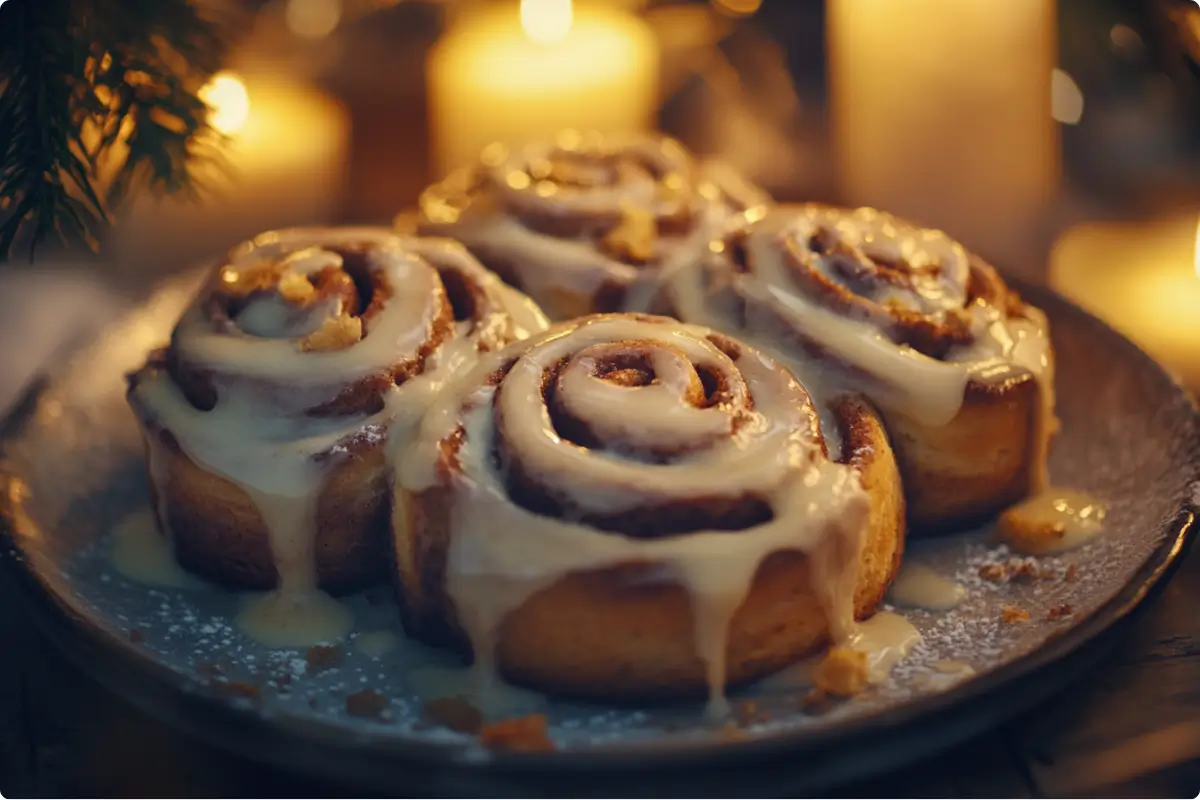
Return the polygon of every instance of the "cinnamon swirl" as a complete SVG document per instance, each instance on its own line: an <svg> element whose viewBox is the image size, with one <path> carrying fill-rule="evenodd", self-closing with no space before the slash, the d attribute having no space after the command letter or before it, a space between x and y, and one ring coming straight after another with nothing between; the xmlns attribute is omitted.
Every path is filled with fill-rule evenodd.
<svg viewBox="0 0 1200 800"><path fill-rule="evenodd" d="M401 442L447 377L489 351L546 326L534 305L481 267L460 245L444 240L397 237L385 229L292 229L267 233L235 248L211 274L172 332L170 344L129 377L128 399L143 428L159 523L182 566L221 583L244 589L276 589L260 610L311 607L330 609L317 587L334 592L359 588L384 576L389 485L383 445Z"/></svg>
<svg viewBox="0 0 1200 800"><path fill-rule="evenodd" d="M420 233L454 237L464 243L483 263L536 300L552 319L566 319L595 311L652 310L660 276L699 259L718 225L738 211L768 202L767 196L718 162L699 162L674 139L661 136L604 137L567 131L552 141L536 142L513 152L497 144L484 152L478 165L461 170L423 192L415 222L406 214L397 219L398 226L414 225Z"/></svg>
<svg viewBox="0 0 1200 800"><path fill-rule="evenodd" d="M513 682L553 693L619 701L709 695L712 706L721 707L725 686L758 679L832 640L843 640L879 604L899 562L903 544L903 501L888 440L872 407L860 398L844 397L820 417L807 391L786 369L757 351L709 329L648 315L601 314L562 324L487 358L438 396L407 456L399 460L393 532L404 623L411 636L472 654L482 677L496 669Z"/></svg>
<svg viewBox="0 0 1200 800"><path fill-rule="evenodd" d="M860 391L881 409L901 470L913 529L957 527L985 518L1045 485L1047 449L1054 431L1053 358L1045 316L1013 292L991 266L940 231L928 230L876 210L804 205L753 213L712 244L710 256L697 268L676 276L669 291L673 311L685 320L736 332L815 379L818 392L828 398L845 391Z"/></svg>

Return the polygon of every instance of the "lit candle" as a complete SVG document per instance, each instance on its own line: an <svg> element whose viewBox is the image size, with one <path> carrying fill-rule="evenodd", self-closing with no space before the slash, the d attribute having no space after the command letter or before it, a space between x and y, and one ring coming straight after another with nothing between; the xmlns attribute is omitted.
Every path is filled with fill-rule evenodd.
<svg viewBox="0 0 1200 800"><path fill-rule="evenodd" d="M1095 223L1078 226L1064 233L1052 250L1049 279L1052 286L1129 337L1179 377L1185 385L1200 393L1200 220L1190 214L1151 223Z"/></svg>
<svg viewBox="0 0 1200 800"><path fill-rule="evenodd" d="M550 135L564 128L595 130L606 133L644 130L653 128L658 89L658 59L653 31L639 19L621 9L585 6L574 10L570 0L521 0L520 10L513 4L466 14L454 23L431 53L428 71L434 163L440 174L477 159L483 148L495 140L512 145L527 139Z"/></svg>
<svg viewBox="0 0 1200 800"><path fill-rule="evenodd" d="M831 0L828 6L828 36L831 106L836 164L846 202L880 207L947 231L1016 272L1028 272L1058 172L1058 135L1051 113L1051 74L1055 64L1055 21L1053 0Z"/></svg>
<svg viewBox="0 0 1200 800"><path fill-rule="evenodd" d="M147 193L135 196L118 217L112 249L119 263L142 265L161 259L206 258L266 229L295 224L313 224L330 221L336 212L344 169L348 132L347 114L336 102L311 87L274 77L220 73L202 92L213 109L210 124L230 138L222 153L226 163L224 170L214 163L205 163L198 176L202 192L195 202L173 196L160 200Z"/></svg>

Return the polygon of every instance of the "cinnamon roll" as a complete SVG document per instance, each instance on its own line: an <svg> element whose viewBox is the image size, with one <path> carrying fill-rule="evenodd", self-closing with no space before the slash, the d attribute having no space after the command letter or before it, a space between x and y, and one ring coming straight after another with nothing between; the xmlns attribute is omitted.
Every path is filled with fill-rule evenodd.
<svg viewBox="0 0 1200 800"><path fill-rule="evenodd" d="M300 605L320 597L317 586L333 592L357 589L384 576L389 485L384 444L401 442L447 377L485 353L546 326L534 304L481 267L461 246L446 240L401 238L382 228L290 229L266 233L234 249L212 272L175 327L169 344L129 377L128 399L143 429L159 522L182 565L212 580L240 589L276 589L277 606Z"/></svg>
<svg viewBox="0 0 1200 800"><path fill-rule="evenodd" d="M1045 314L1021 300L989 264L940 231L925 229L876 210L804 205L751 214L711 245L711 254L699 267L676 276L669 291L672 310L684 320L736 332L816 380L817 393L827 398L849 390L862 393L881 409L900 467L913 529L957 528L985 518L1045 485L1047 452L1054 430L1053 357Z"/></svg>
<svg viewBox="0 0 1200 800"><path fill-rule="evenodd" d="M399 468L393 532L405 628L414 637L471 654L482 677L497 670L510 681L557 694L618 701L704 696L719 709L726 686L755 680L854 630L855 619L872 614L897 568L903 546L903 501L891 449L874 409L859 397L844 397L821 415L803 385L770 357L710 329L649 315L601 314L565 323L495 354L440 394Z"/></svg>
<svg viewBox="0 0 1200 800"><path fill-rule="evenodd" d="M768 196L719 162L699 162L673 138L639 135L605 137L567 131L552 141L537 142L513 151L496 144L484 152L478 165L460 170L422 193L416 220L404 214L396 222L401 227L414 226L420 233L449 236L462 241L483 263L536 300L552 319L566 319L597 311L652 310L660 277L699 258L719 225L737 211L767 203Z"/></svg>

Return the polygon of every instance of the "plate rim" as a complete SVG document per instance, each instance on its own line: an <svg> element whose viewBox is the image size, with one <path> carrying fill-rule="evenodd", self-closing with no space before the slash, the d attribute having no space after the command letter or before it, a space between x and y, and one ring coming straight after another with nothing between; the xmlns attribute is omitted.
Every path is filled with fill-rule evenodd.
<svg viewBox="0 0 1200 800"><path fill-rule="evenodd" d="M60 590L68 581L55 570L30 568L29 562L48 558L24 543L37 533L21 510L22 477L12 472L4 453L8 441L23 431L58 372L68 370L79 352L73 352L34 378L0 423L0 560L17 596L39 628L71 661L118 695L167 724L184 729L223 749L231 749L232 741L256 735L254 752L234 751L293 770L311 771L345 781L340 762L368 762L382 757L408 767L419 763L425 770L447 768L460 779L501 772L545 778L618 768L643 771L675 768L704 758L707 767L838 748L850 739L883 734L894 735L929 718L950 715L1024 681L1045 675L1049 668L1094 650L1165 584L1196 539L1200 514L1200 451L1193 459L1189 486L1197 487L1163 530L1164 537L1115 594L1083 620L1060 633L1054 633L1032 651L946 691L811 730L794 730L743 739L714 737L613 744L545 753L481 752L478 745L349 732L336 724L287 715L266 714L158 661L91 616L81 603ZM1038 295L1102 328L1151 366L1186 402L1194 419L1193 434L1200 441L1200 406L1192 393L1138 345L1082 307L1045 286L1009 278L1010 286L1037 302ZM973 735L1021 712L1039 699L1060 690L1067 680L1059 678L1027 692L1023 703L1008 703L970 724L954 724L955 733L927 739L920 756L936 752L963 738L962 728ZM873 774L917 757L913 754L890 759L859 759L856 777ZM323 757L319 765L287 754L295 746L319 750ZM145 302L140 302L113 324L145 312ZM263 753L264 740L274 736L273 753ZM139 676L151 679L150 687L140 682L137 692L131 686ZM218 736L217 730L239 731L240 737ZM134 681L116 677L132 668ZM147 702L146 694L159 695L162 702ZM198 725L195 716L207 718Z"/></svg>

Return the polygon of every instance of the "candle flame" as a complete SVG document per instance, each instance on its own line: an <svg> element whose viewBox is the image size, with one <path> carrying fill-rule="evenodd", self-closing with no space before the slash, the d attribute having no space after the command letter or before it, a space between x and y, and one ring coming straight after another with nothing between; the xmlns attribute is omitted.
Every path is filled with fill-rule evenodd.
<svg viewBox="0 0 1200 800"><path fill-rule="evenodd" d="M1071 75L1060 69L1053 69L1051 75L1051 117L1061 123L1071 125L1078 124L1083 114L1084 108L1084 96L1080 88Z"/></svg>
<svg viewBox="0 0 1200 800"><path fill-rule="evenodd" d="M520 0L520 19L522 28L528 37L536 42L548 44L562 40L570 30L573 20L572 0Z"/></svg>
<svg viewBox="0 0 1200 800"><path fill-rule="evenodd" d="M247 90L242 80L233 73L224 71L216 74L201 90L200 97L210 106L209 123L219 132L228 135L240 130L245 124L249 115L250 104Z"/></svg>

